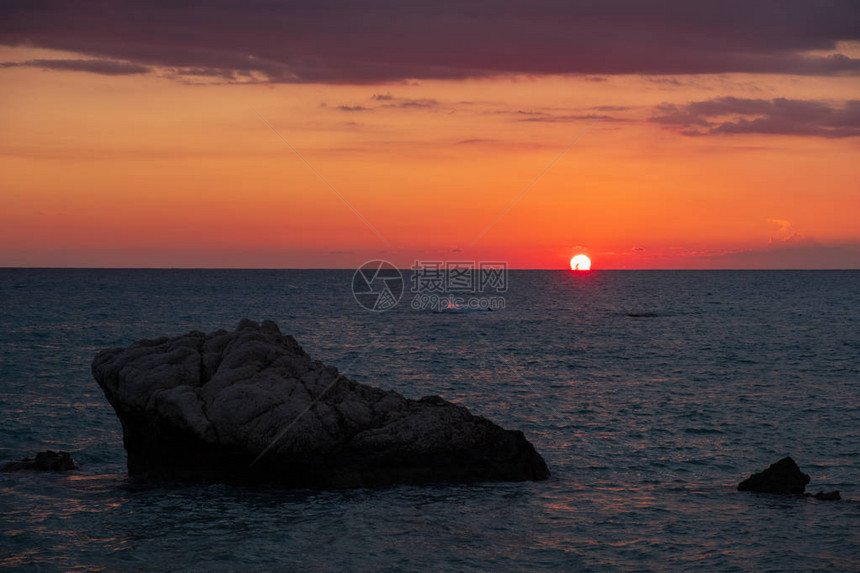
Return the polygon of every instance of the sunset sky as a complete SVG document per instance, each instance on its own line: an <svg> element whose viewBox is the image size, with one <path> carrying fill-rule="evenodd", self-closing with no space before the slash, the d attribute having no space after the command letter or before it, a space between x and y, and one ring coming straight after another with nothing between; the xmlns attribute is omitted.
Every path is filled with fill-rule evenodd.
<svg viewBox="0 0 860 573"><path fill-rule="evenodd" d="M860 268L860 3L853 1L794 1L640 2L630 0L593 2L375 1L364 2L208 2L180 9L169 3L93 2L5 2L0 17L0 266L354 268L369 259L383 258L407 269L414 260L505 260L513 268L566 268L571 255L585 252L599 268Z"/></svg>

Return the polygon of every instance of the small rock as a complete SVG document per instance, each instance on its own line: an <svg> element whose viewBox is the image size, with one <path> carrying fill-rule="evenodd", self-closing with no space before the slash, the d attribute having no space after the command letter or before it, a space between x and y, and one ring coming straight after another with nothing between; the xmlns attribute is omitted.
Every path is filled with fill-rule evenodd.
<svg viewBox="0 0 860 573"><path fill-rule="evenodd" d="M810 476L802 472L791 457L785 457L761 472L752 475L738 485L738 490L782 494L803 494L806 486L810 480Z"/></svg>
<svg viewBox="0 0 860 573"><path fill-rule="evenodd" d="M815 499L828 501L833 500L841 500L840 492L837 490L829 492L820 491L814 495L808 494L815 498Z"/></svg>
<svg viewBox="0 0 860 573"><path fill-rule="evenodd" d="M30 457L17 461L9 462L1 467L0 471L7 472L27 470L34 471L52 471L57 472L78 469L69 452L48 450L40 452L34 457Z"/></svg>

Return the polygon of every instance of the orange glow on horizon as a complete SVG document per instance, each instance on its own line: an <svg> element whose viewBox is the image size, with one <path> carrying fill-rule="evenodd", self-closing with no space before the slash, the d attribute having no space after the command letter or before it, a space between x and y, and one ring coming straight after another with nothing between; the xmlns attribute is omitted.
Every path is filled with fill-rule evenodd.
<svg viewBox="0 0 860 573"><path fill-rule="evenodd" d="M787 76L727 75L664 83L637 76L611 76L599 82L575 77L509 78L418 81L401 85L190 85L151 75L118 76L8 66L0 74L0 266L128 266L353 268L380 256L406 269L417 259L507 261L508 267L556 269L572 252L589 252L602 268L724 268L746 252L745 265L784 264L786 250L829 249L837 263L840 246L860 246L858 139L751 134L690 137L650 120L657 105L710 99L726 92L735 97L761 98L759 83L782 97L801 99L856 98L857 78L823 76L806 83ZM0 47L0 61L72 57L64 53ZM258 118L257 111L303 156L307 164ZM598 121L571 146L595 113L612 117Z"/></svg>

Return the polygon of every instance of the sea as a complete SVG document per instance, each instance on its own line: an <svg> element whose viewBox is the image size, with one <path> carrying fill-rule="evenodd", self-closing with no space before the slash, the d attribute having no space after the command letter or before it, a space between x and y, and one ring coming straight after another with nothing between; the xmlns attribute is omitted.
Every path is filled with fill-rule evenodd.
<svg viewBox="0 0 860 573"><path fill-rule="evenodd" d="M354 295L354 270L184 270L0 269L0 462L20 459L45 449L70 451L81 469L66 473L0 473L0 567L25 571L441 571L860 571L860 271L508 271L494 310L420 305L406 279L399 303L386 310L367 310ZM553 475L545 482L441 484L327 491L139 482L127 476L120 423L92 376L89 365L97 352L141 339L233 328L244 318L274 321L314 356L360 382L397 391L410 398L436 394L510 429L521 429L545 459ZM738 492L739 481L788 455L812 478L807 492L840 490L842 501Z"/></svg>

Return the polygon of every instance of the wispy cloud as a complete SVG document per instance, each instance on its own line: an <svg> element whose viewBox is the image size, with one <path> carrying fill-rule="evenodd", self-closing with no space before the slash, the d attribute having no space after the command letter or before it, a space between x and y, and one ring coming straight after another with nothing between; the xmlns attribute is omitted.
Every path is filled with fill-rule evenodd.
<svg viewBox="0 0 860 573"><path fill-rule="evenodd" d="M592 113L598 111L619 111L628 109L627 107L617 106L598 106L581 109L547 108L539 109L491 110L484 113L496 115L511 116L520 122L551 123L573 122L585 120L597 120L610 122L621 121L628 121L624 118L602 113Z"/></svg>
<svg viewBox="0 0 860 573"><path fill-rule="evenodd" d="M600 106L594 106L588 109L596 111L609 112L626 111L631 108L628 106L621 106L605 105Z"/></svg>
<svg viewBox="0 0 860 573"><path fill-rule="evenodd" d="M386 105L385 107L404 108L435 108L439 106L439 102L435 99L430 98L420 99L392 98L394 102Z"/></svg>
<svg viewBox="0 0 860 573"><path fill-rule="evenodd" d="M371 100L377 102L383 102L379 107L394 108L436 108L441 105L435 98L419 98L415 99L411 98L398 97L389 93L383 94L372 94Z"/></svg>
<svg viewBox="0 0 860 573"><path fill-rule="evenodd" d="M354 104L356 105L345 104L337 105L334 109L347 112L365 112L383 109L434 109L440 107L440 103L436 99L430 98L423 98L417 99L397 97L387 93L385 94L373 94L369 100L374 104L368 105ZM321 107L327 107L326 103L320 103Z"/></svg>
<svg viewBox="0 0 860 573"><path fill-rule="evenodd" d="M537 115L520 119L519 121L528 122L544 122L551 123L572 122L585 120L618 121L623 121L622 119L612 116L604 114L598 114L588 113L586 114L554 115L548 114Z"/></svg>
<svg viewBox="0 0 860 573"><path fill-rule="evenodd" d="M789 221L780 219L767 219L767 222L778 226L777 231L769 237L769 245L772 247L797 246L809 246L819 244L814 239L804 236L795 229Z"/></svg>
<svg viewBox="0 0 860 573"><path fill-rule="evenodd" d="M151 71L150 67L135 63L101 59L36 59L20 62L8 62L0 63L0 67L35 67L50 70L87 72L108 75L123 75L144 74Z"/></svg>

